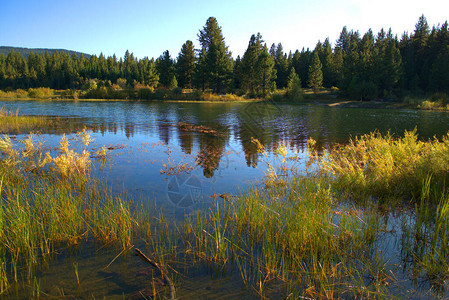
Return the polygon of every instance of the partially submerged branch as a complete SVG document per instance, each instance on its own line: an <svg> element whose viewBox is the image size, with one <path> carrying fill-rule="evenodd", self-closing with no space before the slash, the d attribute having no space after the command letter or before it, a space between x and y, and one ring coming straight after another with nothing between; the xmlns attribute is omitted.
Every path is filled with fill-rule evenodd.
<svg viewBox="0 0 449 300"><path fill-rule="evenodd" d="M147 262L158 269L162 275L164 279L169 286L170 292L170 298L171 300L175 300L176 298L175 292L175 288L173 283L166 273L158 263L153 260L149 258L144 254L137 248L135 248L136 255L140 257L143 260Z"/></svg>

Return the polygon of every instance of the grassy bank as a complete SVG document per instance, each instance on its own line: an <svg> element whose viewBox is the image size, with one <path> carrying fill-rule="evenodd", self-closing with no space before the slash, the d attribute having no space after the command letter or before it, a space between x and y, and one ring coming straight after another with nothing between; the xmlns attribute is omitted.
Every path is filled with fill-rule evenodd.
<svg viewBox="0 0 449 300"><path fill-rule="evenodd" d="M93 89L83 90L54 90L47 88L39 88L24 90L20 89L12 91L0 91L0 99L9 100L82 101L120 101L135 100L176 101L225 102L270 101L276 102L295 103L301 103L315 105L323 105L340 108L374 108L395 109L400 108L445 111L449 110L448 102L449 98L446 94L438 93L428 96L412 97L406 96L401 99L378 99L369 101L351 100L339 94L339 90L335 88L329 89L322 89L315 91L308 89L301 90L301 93L293 97L289 95L286 89L276 91L264 98L256 98L244 95L229 93L219 95L206 91L176 88L170 89L155 89L142 86L137 86L132 89L124 89L116 87L103 87Z"/></svg>
<svg viewBox="0 0 449 300"><path fill-rule="evenodd" d="M20 89L13 91L9 91L5 92L0 90L0 99L13 100L53 100L57 101L68 100L75 100L79 101L88 100L167 100L190 101L212 101L217 102L240 101L247 101L251 99L229 93L220 95L205 91L187 89L183 90L178 88L168 89L155 89L142 86L138 86L133 89L127 89L99 87L100 88L85 90L54 90L47 88L39 88L24 90Z"/></svg>

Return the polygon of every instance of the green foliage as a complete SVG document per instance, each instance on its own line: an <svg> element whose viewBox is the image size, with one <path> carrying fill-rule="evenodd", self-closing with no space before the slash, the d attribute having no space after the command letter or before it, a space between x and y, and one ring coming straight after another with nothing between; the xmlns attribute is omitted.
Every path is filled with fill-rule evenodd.
<svg viewBox="0 0 449 300"><path fill-rule="evenodd" d="M202 83L203 89L206 85L214 90L214 92L219 93L226 89L230 83L232 71L232 60L231 55L224 41L221 28L218 24L216 18L210 17L201 31L198 36L202 49L201 54L199 58L199 62L201 65L197 72L202 77Z"/></svg>
<svg viewBox="0 0 449 300"><path fill-rule="evenodd" d="M174 62L172 59L168 50L166 50L156 61L156 68L159 75L159 83L163 86L170 89L173 79L175 75L175 69Z"/></svg>
<svg viewBox="0 0 449 300"><path fill-rule="evenodd" d="M283 52L283 47L281 43L277 44L279 45L272 44L271 48L270 49L270 54L271 56L274 60L274 65L276 72L277 76L276 77L276 87L280 88L284 88L287 86L287 82L289 73L289 67L290 67L289 63L287 59L287 55Z"/></svg>
<svg viewBox="0 0 449 300"><path fill-rule="evenodd" d="M101 53L99 56L54 50L45 51L41 49L19 50L0 46L0 89L13 90L34 88L69 89L73 90L89 88L88 82L92 80L115 83L120 78L126 79L126 86L118 85L123 89L132 89L139 84L154 88L160 85L172 89L175 75L181 89L194 87L203 91L211 90L216 93L235 92L239 94L247 93L253 96L266 96L276 87L282 89L287 87L292 68L300 78L302 85L311 87L316 91L322 86L329 88L333 86L338 87L342 94L357 99L394 98L411 92L422 97L438 92L449 94L449 30L447 21L440 25L430 28L425 17L421 15L412 34L404 34L400 40L389 31L382 29L375 36L371 30L362 35L357 31L349 30L344 26L333 50L328 38L323 43L318 42L313 52L304 48L288 54L284 53L281 43L273 44L268 52L260 35L252 37L244 56L233 61L216 18L210 16L198 35L200 47L195 54L193 42L187 40L181 48L176 65L167 50L156 60L147 58L137 59L128 49L122 58L118 59L115 55L106 57ZM104 97L104 90L96 92L99 97ZM96 91L97 87L90 88Z"/></svg>
<svg viewBox="0 0 449 300"><path fill-rule="evenodd" d="M37 88L33 89L29 89L28 94L29 97L32 98L40 98L42 99L47 98L47 99L52 97L53 95L53 90L52 90L48 88Z"/></svg>
<svg viewBox="0 0 449 300"><path fill-rule="evenodd" d="M291 100L292 101L299 101L303 99L304 93L304 92L301 86L301 81L299 77L295 72L293 68L288 78L288 82L286 94L287 99Z"/></svg>
<svg viewBox="0 0 449 300"><path fill-rule="evenodd" d="M418 198L421 192L421 184L428 176L432 176L432 182L433 186L443 185L447 179L447 171L449 167L449 135L443 137L441 141L437 139L426 142L419 141L415 130L410 132L406 131L403 138L394 139L391 135L382 136L377 133L368 134L353 140L347 145L331 150L323 163L325 169L335 176L338 186L353 197L372 195L383 198L393 197Z"/></svg>
<svg viewBox="0 0 449 300"><path fill-rule="evenodd" d="M193 88L193 79L195 68L196 59L194 47L192 41L188 40L183 45L177 59L176 66L176 71L179 87L184 88Z"/></svg>
<svg viewBox="0 0 449 300"><path fill-rule="evenodd" d="M273 90L275 86L276 71L274 68L274 59L269 55L268 50L263 43L262 37L259 33L256 35L252 35L247 49L240 63L238 72L242 88L246 90L250 97L254 97L258 95L266 96L268 92Z"/></svg>
<svg viewBox="0 0 449 300"><path fill-rule="evenodd" d="M309 68L308 82L308 86L313 89L315 93L322 87L323 77L322 69L322 65L317 52L316 51L313 57L312 63Z"/></svg>

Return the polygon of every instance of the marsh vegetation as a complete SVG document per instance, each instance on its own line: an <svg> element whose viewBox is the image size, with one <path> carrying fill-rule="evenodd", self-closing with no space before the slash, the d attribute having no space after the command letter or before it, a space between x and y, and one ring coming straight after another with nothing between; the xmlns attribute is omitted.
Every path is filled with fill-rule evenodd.
<svg viewBox="0 0 449 300"><path fill-rule="evenodd" d="M245 106L246 112L232 111L224 104L218 107L203 104L175 105L176 113L184 109L187 117L174 118L170 110L158 104L154 109L158 115L135 116L135 128L115 118L114 126L105 116L99 124L93 116L81 122L65 120L67 135L30 134L25 128L23 134L5 135L0 139L1 156L0 255L0 295L5 298L25 295L30 298L49 297L86 297L171 298L175 290L179 298L212 297L225 293L234 298L359 298L424 297L443 298L447 296L448 263L449 197L444 186L448 176L449 136L443 133L435 137L418 135L424 126L401 134L376 131L350 138L327 135L328 143L324 142L322 124L332 113L334 125L339 124L338 112L364 114L363 110L315 108L306 115L309 133L296 142L278 137L301 135L293 128L303 128L297 108L288 107L296 116L270 114L267 118L282 118L284 132L268 132L269 123L258 123L254 113L261 107ZM234 176L242 190L220 190L216 187L210 195L202 192L202 207L192 197L192 207L172 207L164 198L169 193L181 195L196 177L224 183ZM124 191L119 189L103 174L118 174L127 172L120 168L114 173L115 163L126 165L135 175ZM153 197L133 191L138 177L151 177L151 190L164 182L168 190ZM224 147L233 140L223 116L243 123L234 129L238 134L244 153ZM138 125L141 119L159 120L154 130L158 137L154 143L151 129ZM131 142L122 146L107 144L118 132ZM262 172L244 187L241 181L257 166ZM33 119L5 109L3 115L11 119L22 118L24 123ZM158 266L153 266L133 256L135 247ZM224 161L238 170L234 173L219 167ZM27 111L26 105L50 105L25 101L18 112ZM60 112L73 114L73 104L68 103ZM90 102L77 107L83 112L92 111ZM151 165L155 175L137 173ZM36 127L43 133L53 125L44 123ZM422 113L426 125L434 113ZM56 290L50 282L63 276ZM141 112L149 107L125 107ZM207 181L201 181L200 188L207 190ZM78 126L84 122L89 125L88 130ZM143 137L146 142L132 149ZM169 140L174 131L179 140ZM116 118L118 113L106 112ZM380 114L379 109L368 114ZM197 122L200 117L209 122ZM98 262L89 267L88 261ZM134 166L130 158L138 160Z"/></svg>

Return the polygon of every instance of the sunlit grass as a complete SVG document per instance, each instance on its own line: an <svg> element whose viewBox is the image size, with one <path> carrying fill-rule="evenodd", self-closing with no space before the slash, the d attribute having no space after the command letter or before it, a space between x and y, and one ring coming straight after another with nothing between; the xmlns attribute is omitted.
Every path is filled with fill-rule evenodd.
<svg viewBox="0 0 449 300"><path fill-rule="evenodd" d="M55 126L55 120L51 120L48 118L40 116L21 116L18 114L18 110L14 112L7 111L5 108L0 108L0 133L15 133L30 132L42 128Z"/></svg>
<svg viewBox="0 0 449 300"><path fill-rule="evenodd" d="M428 176L432 176L432 188L442 187L449 174L449 135L444 136L439 140L435 138L426 142L419 140L415 129L414 131L406 131L403 137L395 138L389 134L383 136L378 133L373 133L352 139L348 145L344 145L331 150L322 159L323 170L334 176L336 186L350 196L354 198L372 195L383 198L396 197L410 198L414 196L419 198L422 183Z"/></svg>
<svg viewBox="0 0 449 300"><path fill-rule="evenodd" d="M113 197L107 188L89 177L90 153L87 148L91 140L89 132L83 131L78 134L78 138L83 147L82 153L74 152L64 136L60 142L59 153L53 156L42 148L42 144L36 142L32 135L25 139L20 148L6 136L0 139L1 158L0 163L0 272L0 294L6 292L11 282L19 282L23 277L32 280L36 270L62 247L75 246L92 241L126 249L130 247L135 233L139 226L141 211L132 209L128 201L119 197Z"/></svg>
<svg viewBox="0 0 449 300"><path fill-rule="evenodd" d="M394 253L392 258L407 261L411 256L414 262L408 265L412 278L427 277L432 286L441 287L449 276L447 240L449 212L446 193L441 194L448 169L447 160L447 137L424 142L418 140L416 132L406 132L403 137L381 136L375 133L353 140L349 145L337 147L321 157L311 156L313 169L303 173L287 172L285 164L286 152L282 145L275 151L276 161L269 163L265 181L237 198L231 198L224 202L216 202L213 209L207 212L199 213L188 221L181 231L185 252L192 255L192 260L207 261L236 268L243 283L250 285L262 297L268 296L272 287L277 284L287 289L296 297L325 298L379 298L392 296L390 286L395 286L394 266L389 264L390 258L378 247L386 231L385 205L371 199L378 197L396 197L407 203L414 200L417 204L414 210L416 219L408 220L401 240L403 244L400 254ZM396 210L395 201L386 210ZM263 146L259 144L259 151L263 154ZM309 147L313 148L313 141L309 141Z"/></svg>
<svg viewBox="0 0 449 300"><path fill-rule="evenodd" d="M286 146L282 144L272 150L273 160L268 161L265 179L241 195L215 201L207 210L190 215L185 222L172 224L168 216L158 209L134 208L127 199L111 196L109 191L89 177L90 168L89 135L85 130L76 136L82 150L75 152L64 136L56 153L47 154L32 136L18 143L6 137L0 139L2 181L0 185L0 276L0 293L5 293L10 285L25 275L30 281L40 264L62 247L78 245L92 241L124 250L130 248L136 239L144 239L146 253L156 261L163 272L175 274L196 266L217 266L221 270L232 270L245 286L263 298L391 298L395 279L390 259L403 262L407 279L427 279L433 289L440 289L445 296L445 283L449 277L449 248L447 242L449 230L449 199L444 185L449 169L449 136L421 142L415 131L405 133L403 137L384 136L374 133L353 139L350 143L327 150L321 157L314 154L314 140L307 141L311 154L306 171L291 165ZM412 217L403 221L398 253L385 253L381 246L387 227L388 212L397 210L398 201L402 201ZM261 144L253 140L262 157L268 153ZM377 201L394 197L396 202Z"/></svg>

